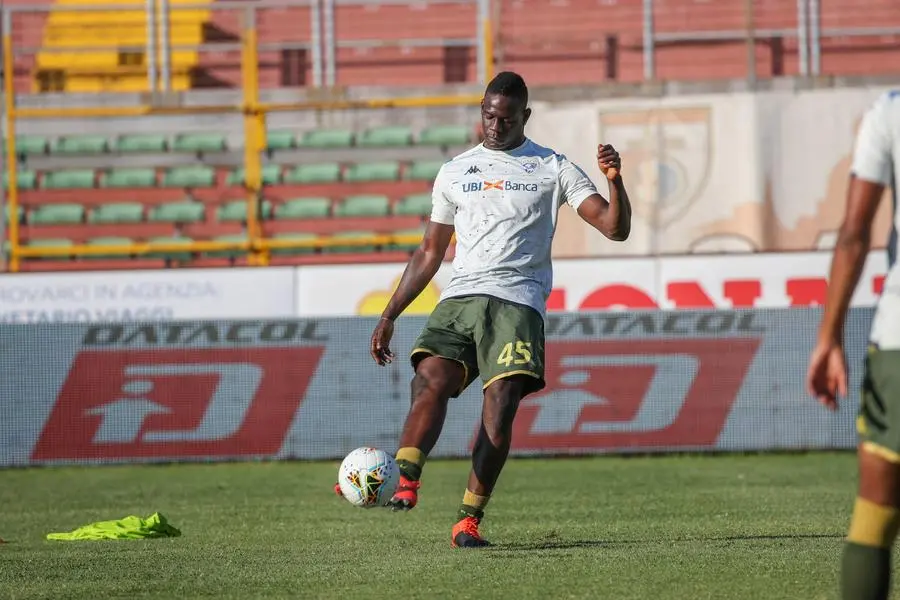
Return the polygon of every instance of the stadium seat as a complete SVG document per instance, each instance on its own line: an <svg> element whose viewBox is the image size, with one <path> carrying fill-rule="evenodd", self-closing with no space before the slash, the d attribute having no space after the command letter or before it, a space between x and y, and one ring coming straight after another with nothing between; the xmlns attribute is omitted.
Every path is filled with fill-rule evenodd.
<svg viewBox="0 0 900 600"><path fill-rule="evenodd" d="M248 250L242 249L229 249L225 250L215 250L203 252L203 255L211 258L216 257L220 258L227 257L242 256L247 254ZM211 241L222 242L246 242L248 238L246 234L231 234L214 237Z"/></svg>
<svg viewBox="0 0 900 600"><path fill-rule="evenodd" d="M432 208L432 199L431 194L425 193L420 194L411 194L398 201L394 207L394 214L398 216L430 216Z"/></svg>
<svg viewBox="0 0 900 600"><path fill-rule="evenodd" d="M37 176L35 171L23 170L19 170L17 170L17 189L34 189L37 181ZM9 176L8 172L3 172L3 190L9 190Z"/></svg>
<svg viewBox="0 0 900 600"><path fill-rule="evenodd" d="M334 215L338 217L380 217L389 215L389 199L382 195L365 194L349 196L337 204L334 209Z"/></svg>
<svg viewBox="0 0 900 600"><path fill-rule="evenodd" d="M242 222L246 221L247 213L247 202L244 200L237 200L217 207L216 212L216 220L222 222L233 222L235 221ZM270 219L272 212L272 203L268 200L261 201L261 213L262 219Z"/></svg>
<svg viewBox="0 0 900 600"><path fill-rule="evenodd" d="M197 202L185 201L162 204L153 207L148 215L148 221L155 222L190 223L194 223L202 221L204 217L204 205Z"/></svg>
<svg viewBox="0 0 900 600"><path fill-rule="evenodd" d="M154 187L156 184L156 175L154 169L150 168L124 168L120 169L110 169L103 174L100 179L100 187L107 188L139 188Z"/></svg>
<svg viewBox="0 0 900 600"><path fill-rule="evenodd" d="M415 229L406 229L393 232L395 236L417 236L418 241L414 242L409 242L405 241L392 243L388 246L390 250L405 251L410 252L416 249L420 245L425 229L423 228L419 228Z"/></svg>
<svg viewBox="0 0 900 600"><path fill-rule="evenodd" d="M65 170L44 172L41 187L45 189L84 189L94 187L95 173L92 169L71 169Z"/></svg>
<svg viewBox="0 0 900 600"><path fill-rule="evenodd" d="M153 152L165 152L167 145L166 136L161 134L130 134L121 136L111 145L111 150L126 153Z"/></svg>
<svg viewBox="0 0 900 600"><path fill-rule="evenodd" d="M127 237L111 236L103 236L105 237L92 238L87 241L86 245L95 247L98 246L125 246L133 244L133 240ZM81 258L94 260L101 259L114 259L119 258L121 259L130 258L130 254L124 254L111 253L107 254L89 254L81 255Z"/></svg>
<svg viewBox="0 0 900 600"><path fill-rule="evenodd" d="M418 161L413 163L406 173L406 178L410 180L421 181L433 181L436 177L440 169L443 165L445 161Z"/></svg>
<svg viewBox="0 0 900 600"><path fill-rule="evenodd" d="M426 128L420 134L418 140L418 144L425 145L437 145L444 146L470 144L470 127L463 125L439 125Z"/></svg>
<svg viewBox="0 0 900 600"><path fill-rule="evenodd" d="M313 164L299 165L290 170L285 173L283 178L285 183L294 184L331 183L339 181L340 177L340 165L337 163L324 163L322 164Z"/></svg>
<svg viewBox="0 0 900 600"><path fill-rule="evenodd" d="M295 136L292 131L278 130L267 132L267 150L284 150L293 148L295 145Z"/></svg>
<svg viewBox="0 0 900 600"><path fill-rule="evenodd" d="M176 261L186 261L191 259L192 253L187 250L161 250L157 251L150 251L143 255L148 258L161 258ZM146 240L151 244L180 243L187 243L195 241L191 238L185 236L177 237L156 236Z"/></svg>
<svg viewBox="0 0 900 600"><path fill-rule="evenodd" d="M118 223L137 223L143 221L143 205L135 202L124 202L120 203L105 204L95 207L88 215L88 222L93 224Z"/></svg>
<svg viewBox="0 0 900 600"><path fill-rule="evenodd" d="M371 244L366 244L362 245L356 244L349 244L345 245L339 244L324 247L324 251L330 253L363 253L375 251L376 246ZM331 240L335 242L359 240L372 237L376 233L368 231L349 231L337 233L331 236Z"/></svg>
<svg viewBox="0 0 900 600"><path fill-rule="evenodd" d="M344 177L345 181L354 182L395 181L399 179L400 165L398 161L379 161L381 162L360 163L352 165L346 172Z"/></svg>
<svg viewBox="0 0 900 600"><path fill-rule="evenodd" d="M61 203L59 204L48 204L39 206L31 210L28 219L29 224L34 225L51 225L74 224L82 223L84 219L85 210L83 206L79 204L69 203Z"/></svg>
<svg viewBox="0 0 900 600"><path fill-rule="evenodd" d="M190 133L178 135L175 139L172 147L175 152L218 152L226 150L226 134L202 132L203 133Z"/></svg>
<svg viewBox="0 0 900 600"><path fill-rule="evenodd" d="M211 166L196 166L175 167L168 169L163 178L163 187L188 187L192 188L203 187L213 187L215 179L215 172Z"/></svg>
<svg viewBox="0 0 900 600"><path fill-rule="evenodd" d="M331 200L327 198L315 197L307 198L296 198L288 200L281 204L275 207L274 214L276 220L303 219L328 218L331 205Z"/></svg>
<svg viewBox="0 0 900 600"><path fill-rule="evenodd" d="M323 130L316 130L305 132L297 141L298 147L315 148L339 148L352 146L354 137L353 132L348 130L336 129L327 129Z"/></svg>
<svg viewBox="0 0 900 600"><path fill-rule="evenodd" d="M66 154L70 155L103 153L107 151L108 142L106 137L101 135L74 135L72 136L64 136L57 139L50 149L51 153L56 154Z"/></svg>
<svg viewBox="0 0 900 600"><path fill-rule="evenodd" d="M281 166L274 164L266 164L262 166L261 174L263 185L274 185L280 183L281 173ZM243 185L245 182L245 167L237 167L229 172L227 179L227 185L231 186L236 185Z"/></svg>
<svg viewBox="0 0 900 600"><path fill-rule="evenodd" d="M310 254L315 253L315 246L299 246L291 248L272 248L269 252L273 255L287 255ZM276 240L309 241L315 240L319 237L315 234L309 233L283 233L275 234L271 239Z"/></svg>
<svg viewBox="0 0 900 600"><path fill-rule="evenodd" d="M17 208L17 216L18 214L17 222L21 222L25 212L24 208L20 204ZM4 208L4 212L5 222L8 224L10 221L9 216L10 218L10 207L7 203Z"/></svg>
<svg viewBox="0 0 900 600"><path fill-rule="evenodd" d="M412 133L409 127L403 126L383 126L369 129L362 133L357 139L357 145L364 147L398 147L407 146L412 143Z"/></svg>
<svg viewBox="0 0 900 600"><path fill-rule="evenodd" d="M43 154L47 151L48 145L48 139L42 136L27 136L15 136L17 154L32 155L39 154ZM4 139L4 149L6 145Z"/></svg>
<svg viewBox="0 0 900 600"><path fill-rule="evenodd" d="M30 240L23 245L29 248L66 248L74 245L71 239L64 238L44 238L46 239ZM50 256L42 257L38 258L39 260L43 259L48 260L64 260L70 257L69 255L52 255Z"/></svg>

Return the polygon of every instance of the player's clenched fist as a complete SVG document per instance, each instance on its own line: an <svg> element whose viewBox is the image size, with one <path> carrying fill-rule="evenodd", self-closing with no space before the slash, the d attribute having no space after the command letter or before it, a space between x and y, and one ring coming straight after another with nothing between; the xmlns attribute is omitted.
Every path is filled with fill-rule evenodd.
<svg viewBox="0 0 900 600"><path fill-rule="evenodd" d="M609 180L614 180L618 175L621 169L621 159L618 153L611 144L599 144L597 152L597 159L599 168Z"/></svg>

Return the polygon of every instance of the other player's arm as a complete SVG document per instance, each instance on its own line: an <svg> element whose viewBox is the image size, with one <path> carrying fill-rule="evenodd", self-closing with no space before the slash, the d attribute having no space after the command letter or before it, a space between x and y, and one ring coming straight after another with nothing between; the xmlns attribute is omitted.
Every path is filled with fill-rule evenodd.
<svg viewBox="0 0 900 600"><path fill-rule="evenodd" d="M860 278L871 244L871 230L878 205L892 172L891 142L887 130L887 119L882 113L883 103L868 112L859 131L848 188L845 212L833 253L825 308L818 333L816 346L811 356L807 378L807 390L832 411L837 407L837 395L847 395L847 378L845 357L843 348L844 324L851 299Z"/></svg>
<svg viewBox="0 0 900 600"><path fill-rule="evenodd" d="M607 178L609 191L609 201L598 193L594 193L583 200L577 207L577 212L582 219L611 240L616 241L625 241L630 236L632 209L621 175L621 160L619 154L612 146L607 144L598 146L597 160L599 167Z"/></svg>

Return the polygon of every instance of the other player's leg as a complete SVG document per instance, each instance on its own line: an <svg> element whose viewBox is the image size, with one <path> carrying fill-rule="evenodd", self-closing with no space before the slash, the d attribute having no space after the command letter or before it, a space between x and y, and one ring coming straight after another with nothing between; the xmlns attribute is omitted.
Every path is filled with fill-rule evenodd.
<svg viewBox="0 0 900 600"><path fill-rule="evenodd" d="M900 525L900 351L881 351L872 349L867 357L859 415L857 422L861 440L858 451L859 485L842 559L841 580L841 592L843 600L885 600L889 597L891 576L891 553Z"/></svg>
<svg viewBox="0 0 900 600"><path fill-rule="evenodd" d="M457 521L451 532L451 545L455 547L482 547L490 544L480 536L479 528L487 505L506 462L512 441L512 427L522 397L544 388L544 339L543 318L531 308L494 299L485 299L484 317L481 328L476 332L479 369L485 382L481 425L472 451L472 466L466 490L458 510Z"/></svg>

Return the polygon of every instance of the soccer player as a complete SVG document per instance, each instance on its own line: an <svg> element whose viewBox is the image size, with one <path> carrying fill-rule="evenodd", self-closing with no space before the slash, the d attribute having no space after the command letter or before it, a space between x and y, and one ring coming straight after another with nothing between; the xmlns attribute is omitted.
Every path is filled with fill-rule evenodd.
<svg viewBox="0 0 900 600"><path fill-rule="evenodd" d="M485 141L442 165L434 183L432 214L421 245L413 254L371 337L371 355L380 366L391 362L394 355L389 348L396 317L425 289L440 267L454 232L458 238L452 276L412 350L411 406L401 436L396 459L401 472L400 484L390 503L394 510L407 510L416 506L423 467L441 432L449 399L457 397L478 377L482 379L484 400L481 425L472 452L472 468L451 536L452 547L477 547L489 545L480 535L478 527L510 449L513 420L521 398L544 387L544 318L552 281L551 248L560 206L567 203L581 218L612 240L625 241L630 231L631 209L620 173L620 156L610 144L597 147L598 166L608 179L609 201L600 195L588 175L562 155L525 137L525 126L531 114L526 83L517 73L501 72L487 86L480 109Z"/></svg>
<svg viewBox="0 0 900 600"><path fill-rule="evenodd" d="M857 451L859 475L857 495L843 550L841 569L841 593L844 600L880 600L888 598L891 578L891 552L900 524L900 361L900 275L896 264L898 215L895 204L892 233L888 253L890 268L869 335L869 348L865 361L857 428L860 440ZM836 410L838 395L847 395L847 370L843 345L845 316L870 248L872 222L886 186L894 186L900 167L900 94L893 92L881 96L866 112L856 139L844 217L833 254L827 300L807 375L807 388L828 409Z"/></svg>

